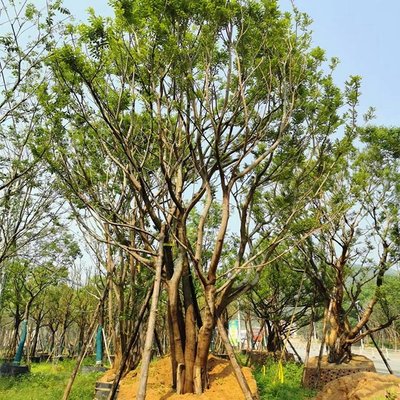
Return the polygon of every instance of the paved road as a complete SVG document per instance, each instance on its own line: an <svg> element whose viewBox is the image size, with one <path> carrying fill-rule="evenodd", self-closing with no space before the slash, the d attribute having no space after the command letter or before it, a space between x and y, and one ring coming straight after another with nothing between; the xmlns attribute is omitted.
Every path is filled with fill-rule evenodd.
<svg viewBox="0 0 400 400"><path fill-rule="evenodd" d="M354 346L352 349L353 353L360 354L365 356L369 358L374 362L377 372L382 373L389 373L377 350L373 347L364 347L364 350L360 347ZM395 350L382 349L383 353L395 375L400 377L400 350L394 351ZM303 341L295 338L290 340L296 350L304 361L306 350L306 343ZM316 356L319 354L320 344L318 343L312 343L310 354L310 356Z"/></svg>

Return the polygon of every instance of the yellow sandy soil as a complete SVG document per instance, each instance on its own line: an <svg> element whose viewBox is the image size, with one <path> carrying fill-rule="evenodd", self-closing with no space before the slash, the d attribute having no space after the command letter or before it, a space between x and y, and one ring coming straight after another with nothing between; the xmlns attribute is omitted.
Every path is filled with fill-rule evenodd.
<svg viewBox="0 0 400 400"><path fill-rule="evenodd" d="M242 400L244 397L235 377L229 361L211 356L208 363L210 382L210 388L201 395L191 395L193 394L177 395L171 388L171 363L169 357L163 357L151 363L149 371L146 400L174 400L183 399L212 400ZM118 396L118 400L129 400L136 399L136 395L138 386L138 378L141 372L137 370L130 372L121 382ZM256 383L250 368L243 368L243 371L252 392L255 396L257 392ZM110 370L102 377L101 381L112 381L114 377L114 371Z"/></svg>

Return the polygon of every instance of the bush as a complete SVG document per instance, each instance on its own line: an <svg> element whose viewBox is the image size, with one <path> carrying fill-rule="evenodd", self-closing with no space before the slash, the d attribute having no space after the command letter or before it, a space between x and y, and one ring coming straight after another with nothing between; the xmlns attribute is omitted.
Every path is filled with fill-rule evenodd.
<svg viewBox="0 0 400 400"><path fill-rule="evenodd" d="M255 377L258 387L261 399L270 400L300 400L312 398L316 394L315 391L303 388L301 385L303 366L293 362L282 364L278 362L269 361L266 365L257 368L255 372Z"/></svg>

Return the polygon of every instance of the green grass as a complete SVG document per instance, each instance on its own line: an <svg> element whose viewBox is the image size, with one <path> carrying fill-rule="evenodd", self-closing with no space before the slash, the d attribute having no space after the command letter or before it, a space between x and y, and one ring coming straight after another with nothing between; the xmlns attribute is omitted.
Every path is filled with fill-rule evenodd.
<svg viewBox="0 0 400 400"><path fill-rule="evenodd" d="M287 363L283 365L283 382L281 383L279 379L279 368L278 363L271 361L265 365L265 369L262 367L258 367L255 371L255 378L257 382L261 400L302 400L309 399L315 396L316 392L302 387L301 382L303 367L295 363Z"/></svg>
<svg viewBox="0 0 400 400"><path fill-rule="evenodd" d="M20 377L0 377L0 400L61 400L64 389L75 364L73 360L67 360L55 364L49 363L31 364L31 373ZM88 374L78 374L74 383L71 395L69 400L93 400L95 383L101 373L90 373Z"/></svg>

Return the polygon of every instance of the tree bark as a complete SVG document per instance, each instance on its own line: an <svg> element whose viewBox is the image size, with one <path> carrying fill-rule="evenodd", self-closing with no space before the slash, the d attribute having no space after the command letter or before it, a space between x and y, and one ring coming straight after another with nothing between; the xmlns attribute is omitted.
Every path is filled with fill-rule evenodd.
<svg viewBox="0 0 400 400"><path fill-rule="evenodd" d="M49 353L52 354L53 354L55 347L55 337L58 327L58 325L56 329L54 329L51 327L49 327L49 328L51 332L50 342L49 347Z"/></svg>
<svg viewBox="0 0 400 400"><path fill-rule="evenodd" d="M37 346L39 335L40 327L42 320L39 316L37 320L36 321L35 327L35 331L32 342L30 356L31 354L31 357L35 356Z"/></svg>
<svg viewBox="0 0 400 400"><path fill-rule="evenodd" d="M339 364L350 361L352 357L351 350L351 344L346 341L350 332L350 328L342 308L341 293L338 293L332 300L330 314L328 311L328 332L326 342L328 349L328 362Z"/></svg>
<svg viewBox="0 0 400 400"><path fill-rule="evenodd" d="M196 354L197 332L195 313L195 308L194 304L196 303L195 298L193 298L189 280L190 279L189 272L189 268L187 263L185 263L185 272L182 280L184 297L185 317L185 341L184 358L185 362L184 375L183 393L193 393L194 385L194 381L193 377Z"/></svg>
<svg viewBox="0 0 400 400"><path fill-rule="evenodd" d="M267 351L275 354L278 352L284 351L284 343L278 324L280 323L274 321L270 324L268 324L268 330L267 347Z"/></svg>
<svg viewBox="0 0 400 400"><path fill-rule="evenodd" d="M177 388L177 370L178 364L184 364L185 331L182 328L183 322L182 309L180 305L179 290L179 284L183 269L183 257L181 254L175 262L173 276L167 281L168 303L168 322L170 339L173 387Z"/></svg>
<svg viewBox="0 0 400 400"><path fill-rule="evenodd" d="M205 294L206 302L204 312L203 324L199 331L198 337L196 359L194 369L194 393L199 394L203 393L208 385L208 374L207 365L213 330L215 326L215 285L207 285L205 289Z"/></svg>

